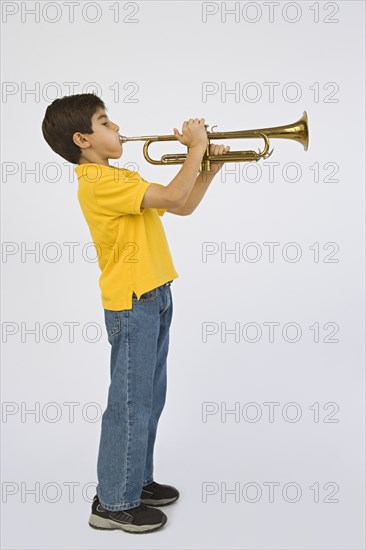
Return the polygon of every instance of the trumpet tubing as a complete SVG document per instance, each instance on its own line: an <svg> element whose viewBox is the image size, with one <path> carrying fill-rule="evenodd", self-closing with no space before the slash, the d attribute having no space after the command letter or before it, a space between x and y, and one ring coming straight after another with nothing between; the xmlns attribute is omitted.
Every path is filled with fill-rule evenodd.
<svg viewBox="0 0 366 550"><path fill-rule="evenodd" d="M245 162L256 161L267 158L272 154L273 150L269 151L270 145L270 139L287 139L295 141L303 145L305 152L308 148L309 141L308 118L305 110L303 116L297 121L288 125L266 128L239 131L219 132L207 132L208 144L207 149L202 159L201 166L201 171L210 171L211 167L211 162L217 161L224 162ZM144 136L130 137L120 136L121 143L132 141L145 141L143 149L144 158L150 163L156 165L179 164L183 164L188 154L180 153L163 155L160 160L152 159L148 153L148 149L151 144L158 141L177 141L176 135L153 135L151 136ZM260 138L264 140L264 147L262 151L257 152L253 150L231 151L223 155L210 155L210 145L212 140L235 139L244 139L251 138Z"/></svg>

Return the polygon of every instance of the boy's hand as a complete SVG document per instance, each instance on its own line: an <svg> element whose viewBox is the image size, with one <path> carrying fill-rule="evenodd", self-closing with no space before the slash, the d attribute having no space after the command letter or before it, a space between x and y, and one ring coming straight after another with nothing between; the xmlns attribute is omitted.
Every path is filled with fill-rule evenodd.
<svg viewBox="0 0 366 550"><path fill-rule="evenodd" d="M207 148L208 141L206 129L204 125L205 119L203 118L197 119L199 118L192 119L192 118L182 124L182 135L175 127L173 130L175 136L179 142L186 146L190 148L196 147L200 147L203 151Z"/></svg>
<svg viewBox="0 0 366 550"><path fill-rule="evenodd" d="M224 155L230 151L230 146L226 146L222 144L218 145L214 144L210 144L210 155ZM209 174L216 174L222 167L224 163L224 161L211 161L210 163L211 167L210 171L207 171L204 173Z"/></svg>

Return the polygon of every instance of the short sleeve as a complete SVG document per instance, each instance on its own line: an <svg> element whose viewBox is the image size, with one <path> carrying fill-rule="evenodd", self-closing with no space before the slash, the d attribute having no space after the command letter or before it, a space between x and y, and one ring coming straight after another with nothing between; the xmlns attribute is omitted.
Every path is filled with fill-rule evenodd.
<svg viewBox="0 0 366 550"><path fill-rule="evenodd" d="M167 210L168 209L160 208L156 208L157 212L158 212L159 216L163 216ZM154 183L154 185L159 185L161 187L165 187L162 184L158 183ZM143 181L145 181L144 179ZM150 183L152 183L151 181Z"/></svg>
<svg viewBox="0 0 366 550"><path fill-rule="evenodd" d="M98 205L101 210L107 214L120 215L139 215L143 214L144 210L141 206L142 199L150 183L144 180L137 172L133 172L125 169L111 170L110 174L104 174L99 180L94 183L94 194Z"/></svg>

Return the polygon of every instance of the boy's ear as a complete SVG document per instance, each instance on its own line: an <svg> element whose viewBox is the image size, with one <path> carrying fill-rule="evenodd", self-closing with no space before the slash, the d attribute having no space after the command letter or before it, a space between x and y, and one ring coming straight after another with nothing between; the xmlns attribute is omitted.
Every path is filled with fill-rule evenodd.
<svg viewBox="0 0 366 550"><path fill-rule="evenodd" d="M73 135L73 142L79 147L83 149L90 147L90 144L87 138L86 138L79 132L75 132Z"/></svg>

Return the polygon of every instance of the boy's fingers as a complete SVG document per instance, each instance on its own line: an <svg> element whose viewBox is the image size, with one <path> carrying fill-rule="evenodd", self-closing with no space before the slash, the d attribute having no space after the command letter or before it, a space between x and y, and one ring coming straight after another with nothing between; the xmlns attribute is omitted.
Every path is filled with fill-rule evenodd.
<svg viewBox="0 0 366 550"><path fill-rule="evenodd" d="M226 146L223 144L218 145L216 144L211 144L210 147L210 154L213 155L220 155L225 154L230 151L230 146Z"/></svg>
<svg viewBox="0 0 366 550"><path fill-rule="evenodd" d="M179 133L179 131L175 128L173 129L174 133L175 136L179 142L182 142L183 135Z"/></svg>

